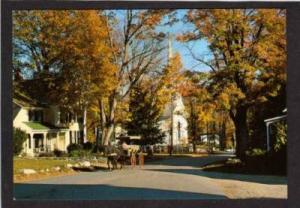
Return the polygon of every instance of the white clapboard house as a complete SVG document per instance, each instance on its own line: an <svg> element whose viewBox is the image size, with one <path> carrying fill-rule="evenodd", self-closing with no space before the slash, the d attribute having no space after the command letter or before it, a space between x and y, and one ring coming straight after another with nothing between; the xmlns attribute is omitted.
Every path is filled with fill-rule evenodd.
<svg viewBox="0 0 300 208"><path fill-rule="evenodd" d="M36 156L42 153L54 151L56 149L63 151L67 151L67 146L71 143L82 143L82 122L79 121L75 115L68 114L61 112L58 106L43 104L20 93L14 93L13 104L13 127L19 128L27 133L28 138L24 144L23 153L29 156Z"/></svg>

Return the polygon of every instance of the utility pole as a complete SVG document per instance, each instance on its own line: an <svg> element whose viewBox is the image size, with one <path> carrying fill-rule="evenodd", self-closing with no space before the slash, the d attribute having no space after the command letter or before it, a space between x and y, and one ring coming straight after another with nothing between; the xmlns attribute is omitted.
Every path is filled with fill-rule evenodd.
<svg viewBox="0 0 300 208"><path fill-rule="evenodd" d="M208 120L206 123L206 131L207 135L208 149L210 153L210 142L208 130Z"/></svg>
<svg viewBox="0 0 300 208"><path fill-rule="evenodd" d="M174 131L174 111L173 98L173 94L171 97L171 129L170 133L171 131L171 135L170 139L171 137L170 146L170 156L172 156L173 151L173 147L174 133L173 135Z"/></svg>
<svg viewBox="0 0 300 208"><path fill-rule="evenodd" d="M173 150L173 145L174 135L173 137L174 131L174 107L173 100L174 102L173 97L174 96L172 93L171 98L171 123L170 134L171 132L170 138L171 142L170 140L170 153L169 151L170 156L172 156ZM168 63L169 67L171 64L171 60L173 56L172 51L172 38L170 34L168 34Z"/></svg>

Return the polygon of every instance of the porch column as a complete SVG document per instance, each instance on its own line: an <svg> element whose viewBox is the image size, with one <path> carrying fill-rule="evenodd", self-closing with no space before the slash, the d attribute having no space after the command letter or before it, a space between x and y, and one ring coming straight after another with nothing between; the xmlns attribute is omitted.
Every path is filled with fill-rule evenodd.
<svg viewBox="0 0 300 208"><path fill-rule="evenodd" d="M49 133L48 135L48 139L49 141L48 140L49 144L49 150L52 151L52 134Z"/></svg>
<svg viewBox="0 0 300 208"><path fill-rule="evenodd" d="M56 148L59 149L60 149L59 146L59 132L57 132L56 139Z"/></svg>
<svg viewBox="0 0 300 208"><path fill-rule="evenodd" d="M47 149L47 133L43 133L43 146L45 152Z"/></svg>
<svg viewBox="0 0 300 208"><path fill-rule="evenodd" d="M34 144L33 135L35 134L31 133L30 134L30 145L28 145L28 148L32 150L34 149Z"/></svg>
<svg viewBox="0 0 300 208"><path fill-rule="evenodd" d="M28 147L26 153L30 156L34 156L34 133L29 133L30 137L29 139L30 145L28 143Z"/></svg>

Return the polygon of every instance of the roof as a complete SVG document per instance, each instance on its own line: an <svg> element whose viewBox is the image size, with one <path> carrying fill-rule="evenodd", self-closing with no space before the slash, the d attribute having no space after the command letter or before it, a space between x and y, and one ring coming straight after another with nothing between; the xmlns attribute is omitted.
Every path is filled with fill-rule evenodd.
<svg viewBox="0 0 300 208"><path fill-rule="evenodd" d="M283 116L279 116L267 119L264 120L265 123L272 123L283 119L287 117L287 115L281 115Z"/></svg>
<svg viewBox="0 0 300 208"><path fill-rule="evenodd" d="M67 128L63 128L57 127L52 125L39 122L22 122L25 124L30 128L33 130L64 130Z"/></svg>
<svg viewBox="0 0 300 208"><path fill-rule="evenodd" d="M45 125L41 124L43 123L37 122L24 122L27 126L34 130L49 130L50 128Z"/></svg>

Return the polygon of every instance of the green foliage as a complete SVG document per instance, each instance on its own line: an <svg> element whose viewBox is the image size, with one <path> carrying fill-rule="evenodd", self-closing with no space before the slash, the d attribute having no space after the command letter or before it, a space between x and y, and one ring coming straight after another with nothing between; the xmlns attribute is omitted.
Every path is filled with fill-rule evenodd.
<svg viewBox="0 0 300 208"><path fill-rule="evenodd" d="M276 141L274 146L274 150L277 152L285 146L286 146L287 142L287 124L282 122L280 122L275 124L276 131L275 138L276 136Z"/></svg>
<svg viewBox="0 0 300 208"><path fill-rule="evenodd" d="M90 156L95 147L96 146L92 144L94 143L88 142L86 142L86 143L82 145L80 144L71 144L67 147L68 155L71 157L85 157Z"/></svg>
<svg viewBox="0 0 300 208"><path fill-rule="evenodd" d="M85 157L91 154L89 153L91 152L81 149L76 149L78 150L74 150L69 153L69 156L72 157Z"/></svg>
<svg viewBox="0 0 300 208"><path fill-rule="evenodd" d="M64 152L58 149L54 149L53 154L57 157L62 157L64 154Z"/></svg>
<svg viewBox="0 0 300 208"><path fill-rule="evenodd" d="M83 144L83 149L86 150L92 150L94 148L95 144L91 142L87 142Z"/></svg>
<svg viewBox="0 0 300 208"><path fill-rule="evenodd" d="M93 149L92 150L93 153L99 153L104 152L104 146L102 145L94 145Z"/></svg>
<svg viewBox="0 0 300 208"><path fill-rule="evenodd" d="M13 154L16 156L20 154L23 149L23 145L26 140L27 137L26 132L25 132L18 128L13 128Z"/></svg>
<svg viewBox="0 0 300 208"><path fill-rule="evenodd" d="M162 143L164 137L165 137L164 133L160 131L159 125L159 121L160 111L155 104L152 97L150 97L146 90L144 90L140 87L135 87L130 95L130 99L129 110L131 114L130 120L127 124L128 135L140 135L142 138L141 145Z"/></svg>
<svg viewBox="0 0 300 208"><path fill-rule="evenodd" d="M246 155L249 156L262 156L266 154L266 150L261 149L257 148L254 148L254 149L246 151Z"/></svg>
<svg viewBox="0 0 300 208"><path fill-rule="evenodd" d="M67 148L67 150L69 154L73 151L78 150L82 150L83 148L83 146L79 144L73 143L74 144L70 144Z"/></svg>

